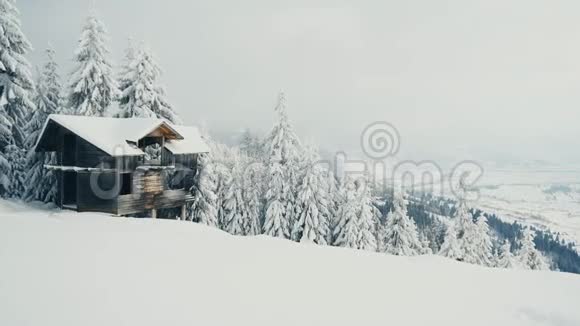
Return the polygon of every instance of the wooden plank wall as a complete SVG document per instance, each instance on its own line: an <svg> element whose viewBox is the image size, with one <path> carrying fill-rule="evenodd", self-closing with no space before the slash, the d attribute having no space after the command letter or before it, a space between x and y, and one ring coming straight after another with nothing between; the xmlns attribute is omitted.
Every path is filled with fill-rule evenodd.
<svg viewBox="0 0 580 326"><path fill-rule="evenodd" d="M184 205L189 198L188 192L181 190L167 190L160 193L154 194L149 193L122 195L117 198L117 215L123 215L132 214L146 211L154 208L159 209L177 207Z"/></svg>

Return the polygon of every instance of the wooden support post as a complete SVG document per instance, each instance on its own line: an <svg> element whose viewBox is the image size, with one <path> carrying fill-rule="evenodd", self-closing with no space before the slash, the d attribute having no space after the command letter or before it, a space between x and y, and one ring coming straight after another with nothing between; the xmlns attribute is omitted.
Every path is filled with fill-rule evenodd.
<svg viewBox="0 0 580 326"><path fill-rule="evenodd" d="M156 209L152 209L151 213L151 217L154 219L158 218L157 217L157 211Z"/></svg>
<svg viewBox="0 0 580 326"><path fill-rule="evenodd" d="M186 205L184 205L186 204L182 205L181 210L181 220L186 220Z"/></svg>

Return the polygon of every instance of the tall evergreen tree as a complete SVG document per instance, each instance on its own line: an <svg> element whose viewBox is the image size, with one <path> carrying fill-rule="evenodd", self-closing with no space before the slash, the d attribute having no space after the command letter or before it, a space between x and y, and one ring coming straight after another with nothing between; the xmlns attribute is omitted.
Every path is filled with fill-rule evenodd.
<svg viewBox="0 0 580 326"><path fill-rule="evenodd" d="M493 267L495 264L493 250L493 244L488 224L487 219L484 215L480 215L477 220L476 226L478 243L477 249L477 259L476 263L484 266Z"/></svg>
<svg viewBox="0 0 580 326"><path fill-rule="evenodd" d="M350 178L346 178L343 190L344 197L339 212L339 220L333 232L335 240L334 245L344 247L373 251L378 249L376 236L377 218L378 213L372 202L370 187L367 183L360 180L354 181Z"/></svg>
<svg viewBox="0 0 580 326"><path fill-rule="evenodd" d="M194 180L194 185L191 190L194 200L188 210L188 219L192 221L215 227L218 227L218 215L217 206L216 183L214 170L212 162L212 154L210 153L200 155L199 160L199 171Z"/></svg>
<svg viewBox="0 0 580 326"><path fill-rule="evenodd" d="M247 207L244 196L243 172L239 156L236 157L232 171L232 180L225 194L224 203L225 209L224 230L231 234L238 235L246 235L246 220L248 217Z"/></svg>
<svg viewBox="0 0 580 326"><path fill-rule="evenodd" d="M402 191L396 191L394 195L393 207L387 216L386 224L382 233L381 242L383 252L394 255L409 256L421 255L423 246L419 239L415 222L408 216L407 209L407 204L403 196Z"/></svg>
<svg viewBox="0 0 580 326"><path fill-rule="evenodd" d="M317 165L319 159L317 154L313 149L309 148L305 153L301 167L302 175L297 191L296 202L296 208L298 216L298 220L293 227L291 237L293 241L303 241L326 245L329 231L329 220L330 216L328 194L328 187L325 183L325 177L321 167Z"/></svg>
<svg viewBox="0 0 580 326"><path fill-rule="evenodd" d="M246 209L247 216L244 224L245 234L250 235L257 235L261 234L261 221L263 204L261 200L262 190L261 188L263 180L263 164L254 161L250 158L248 162L246 162L243 175L244 202Z"/></svg>
<svg viewBox="0 0 580 326"><path fill-rule="evenodd" d="M545 258L536 248L534 241L535 235L535 231L528 227L524 230L522 238L520 240L520 249L517 256L521 266L526 269L537 270L548 270L549 266Z"/></svg>
<svg viewBox="0 0 580 326"><path fill-rule="evenodd" d="M267 173L267 190L265 195L266 201L266 206L265 219L263 229L263 233L269 236L290 239L290 229L289 222L287 218L286 205L287 201L286 192L288 190L285 185L285 178L282 166L279 162L269 162Z"/></svg>
<svg viewBox="0 0 580 326"><path fill-rule="evenodd" d="M241 136L239 144L240 149L244 154L253 159L261 158L262 154L262 145L260 139L248 129L245 129Z"/></svg>
<svg viewBox="0 0 580 326"><path fill-rule="evenodd" d="M371 185L369 181L364 181L360 180L357 184L358 187L357 194L359 205L358 213L359 223L359 248L368 251L377 251L378 247L377 238L378 211L374 205L371 193Z"/></svg>
<svg viewBox="0 0 580 326"><path fill-rule="evenodd" d="M510 241L506 239L504 243L501 247L500 255L498 260L497 267L501 268L510 269L516 268L518 265L516 260L511 250L511 245Z"/></svg>
<svg viewBox="0 0 580 326"><path fill-rule="evenodd" d="M461 251L459 242L457 238L457 232L455 229L455 223L451 223L446 230L444 243L443 243L439 252L439 255L455 260L461 260L463 256Z"/></svg>
<svg viewBox="0 0 580 326"><path fill-rule="evenodd" d="M118 75L118 79L117 83L119 88L119 95L118 100L121 107L123 100L123 95L126 89L131 86L133 80L132 67L135 60L136 53L136 49L132 38L127 38L127 46L124 52L124 57L122 60ZM119 115L120 111L116 114Z"/></svg>
<svg viewBox="0 0 580 326"><path fill-rule="evenodd" d="M118 88L112 72L112 67L108 59L109 51L106 45L106 31L102 22L94 15L90 15L87 19L82 31L77 50L75 52L74 59L76 66L71 76L68 99L71 114L93 116L107 116L109 107L117 96Z"/></svg>
<svg viewBox="0 0 580 326"><path fill-rule="evenodd" d="M129 48L126 52L126 60L131 60L128 65L122 69L124 74L120 79L120 95L119 99L120 109L116 116L121 117L156 117L165 119L175 124L181 123L181 121L175 113L165 97L165 90L159 85L159 80L161 76L161 70L155 61L151 53L143 45L136 50Z"/></svg>
<svg viewBox="0 0 580 326"><path fill-rule="evenodd" d="M34 104L31 98L34 87L29 64L25 56L30 51L31 46L21 29L20 16L14 0L0 0L0 195L5 196L20 197L24 188L24 175L25 151L24 146L25 132L24 128L26 120L34 109Z"/></svg>
<svg viewBox="0 0 580 326"><path fill-rule="evenodd" d="M54 153L35 153L33 147L37 141L41 131L49 115L55 113L59 113L61 102L61 89L60 78L58 72L58 66L55 60L55 53L53 48L46 49L47 61L39 74L36 85L35 103L37 108L32 115L26 127L27 132L26 147L30 149L27 158L27 172L25 180L26 189L22 199L29 200L36 200L44 202L54 202L56 198L57 188L56 177L54 171L45 169L44 165L49 164L53 164L57 161Z"/></svg>
<svg viewBox="0 0 580 326"><path fill-rule="evenodd" d="M333 231L334 245L336 246L357 249L359 249L359 245L360 225L358 217L358 199L354 182L351 178L346 177L342 185L340 193L342 198L338 213L338 221Z"/></svg>
<svg viewBox="0 0 580 326"><path fill-rule="evenodd" d="M267 191L265 196L266 204L266 213L264 225L264 233L273 236L286 238L290 238L290 232L297 219L295 204L295 192L297 181L299 155L301 148L299 140L295 133L287 115L286 108L286 102L284 94L280 93L278 98L278 102L275 109L278 114L278 120L265 141L266 165L266 173L268 180Z"/></svg>

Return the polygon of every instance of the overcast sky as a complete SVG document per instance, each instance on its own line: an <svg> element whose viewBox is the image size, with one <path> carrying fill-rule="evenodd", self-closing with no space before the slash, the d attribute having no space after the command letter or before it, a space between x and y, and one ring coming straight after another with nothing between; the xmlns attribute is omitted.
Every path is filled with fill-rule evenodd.
<svg viewBox="0 0 580 326"><path fill-rule="evenodd" d="M366 124L379 120L390 121L400 130L401 150L416 159L435 159L445 156L467 159L517 159L578 160L580 148L580 1L500 0L314 1L310 0L274 1L96 0L96 7L109 32L113 61L118 64L129 36L146 42L153 50L162 69L169 99L187 123L198 124L204 121L213 131L239 130L245 127L267 131L274 117L273 108L278 90L287 92L289 113L300 135L328 148L357 148L360 133ZM42 61L41 51L50 41L54 46L65 77L70 71L72 54L91 1L67 0L18 0L24 30L36 50L30 56L34 65Z"/></svg>

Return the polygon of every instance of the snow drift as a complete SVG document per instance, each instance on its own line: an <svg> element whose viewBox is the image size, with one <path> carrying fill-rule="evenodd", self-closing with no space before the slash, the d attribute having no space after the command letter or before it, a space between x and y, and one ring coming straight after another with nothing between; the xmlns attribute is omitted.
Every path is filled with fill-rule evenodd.
<svg viewBox="0 0 580 326"><path fill-rule="evenodd" d="M498 270L463 264L433 256L410 258L295 243L265 237L239 238L193 223L163 220L133 219L26 208L7 202L0 202L0 325L72 325L325 325L580 325L580 276L565 273Z"/></svg>

